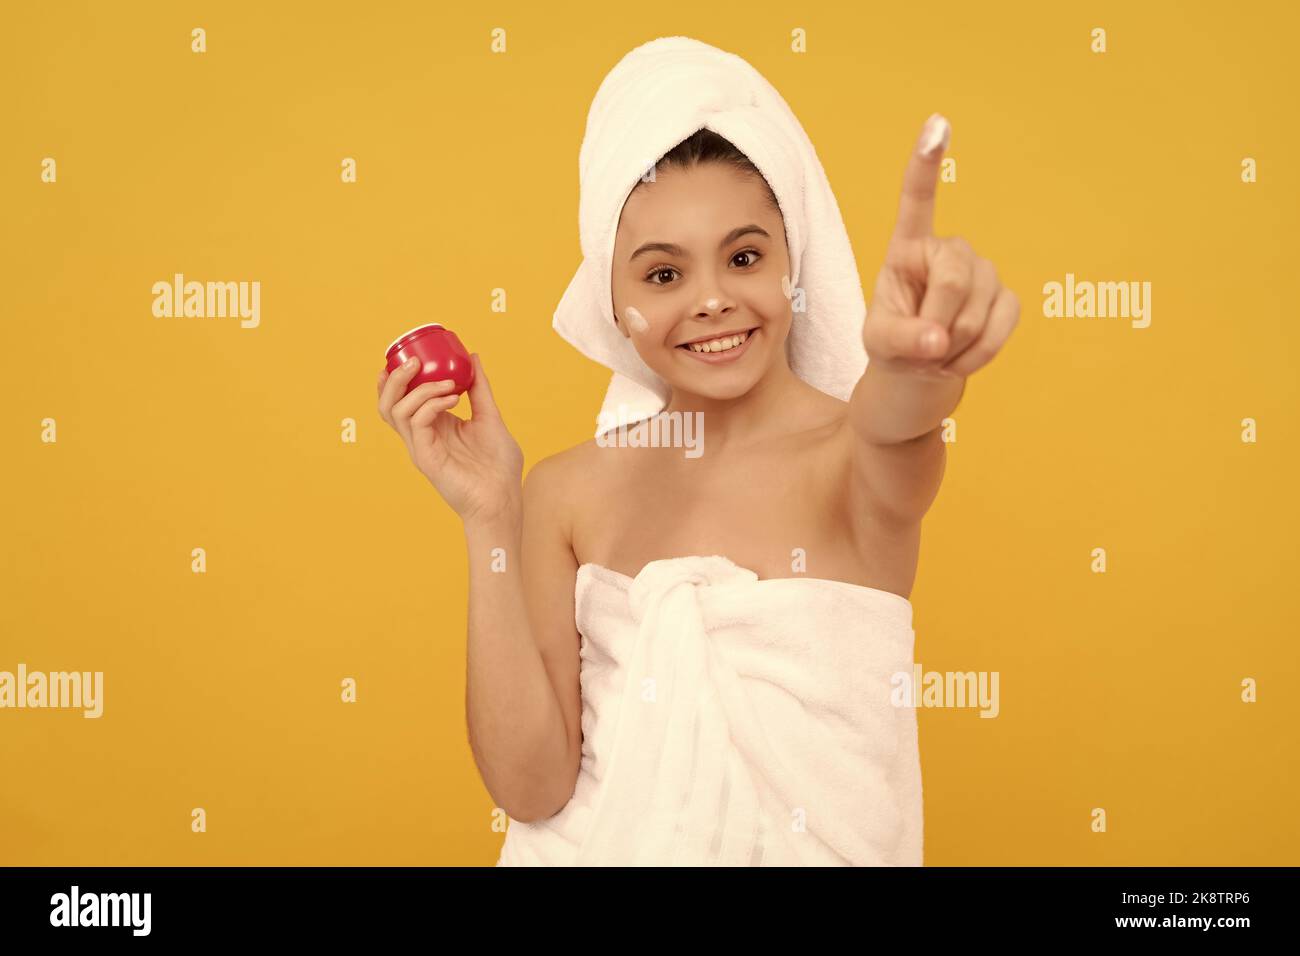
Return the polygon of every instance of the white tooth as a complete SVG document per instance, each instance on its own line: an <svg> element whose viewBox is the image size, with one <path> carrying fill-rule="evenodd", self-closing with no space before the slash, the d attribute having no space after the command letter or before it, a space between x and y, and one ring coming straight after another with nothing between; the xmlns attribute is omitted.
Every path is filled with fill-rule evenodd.
<svg viewBox="0 0 1300 956"><path fill-rule="evenodd" d="M700 343L689 343L688 347L692 350L699 352L715 352L728 350L737 347L747 339L749 332L744 332L718 338Z"/></svg>

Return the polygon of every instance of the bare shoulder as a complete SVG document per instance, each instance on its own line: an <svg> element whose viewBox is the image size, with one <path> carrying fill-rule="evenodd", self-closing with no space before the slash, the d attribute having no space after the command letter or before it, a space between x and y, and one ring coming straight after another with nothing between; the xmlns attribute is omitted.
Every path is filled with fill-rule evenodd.
<svg viewBox="0 0 1300 956"><path fill-rule="evenodd" d="M545 484L557 483L566 479L575 479L596 464L598 446L593 438L567 449L555 453L538 460L528 472L528 480L535 479Z"/></svg>
<svg viewBox="0 0 1300 956"><path fill-rule="evenodd" d="M596 466L600 457L596 453L598 448L594 438L541 459L530 468L524 483L525 507L538 506L554 512L566 511L566 503L579 500L583 490L589 490L596 476Z"/></svg>

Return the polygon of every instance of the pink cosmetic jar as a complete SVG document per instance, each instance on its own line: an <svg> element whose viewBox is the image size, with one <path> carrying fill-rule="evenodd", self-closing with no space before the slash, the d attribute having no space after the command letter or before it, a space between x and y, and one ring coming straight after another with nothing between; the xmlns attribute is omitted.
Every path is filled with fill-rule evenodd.
<svg viewBox="0 0 1300 956"><path fill-rule="evenodd" d="M386 354L386 368L390 374L411 357L416 357L421 363L419 369L407 385L406 393L424 383L450 379L455 383L454 394L464 393L472 386L474 379L474 368L468 352L455 334L437 322L420 326L401 335L388 348Z"/></svg>

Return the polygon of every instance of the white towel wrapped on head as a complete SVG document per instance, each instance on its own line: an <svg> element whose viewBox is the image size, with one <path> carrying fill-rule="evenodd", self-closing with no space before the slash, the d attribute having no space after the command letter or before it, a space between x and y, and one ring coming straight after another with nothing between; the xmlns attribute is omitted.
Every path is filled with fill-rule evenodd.
<svg viewBox="0 0 1300 956"><path fill-rule="evenodd" d="M580 192L579 227L583 260L554 313L553 328L583 354L613 370L613 376L602 407L602 420L617 421L620 404L634 413L621 419L628 423L660 412L670 396L669 387L649 369L614 323L610 273L615 236L624 203L641 178L668 151L703 127L713 130L742 151L761 172L777 198L784 219L791 266L790 286L802 290L806 311L794 313L787 348L793 373L823 392L847 401L868 363L861 333L867 310L854 256L835 197L811 141L783 98L769 82L742 58L689 37L675 36L652 40L628 52L603 80L592 103L579 156Z"/></svg>

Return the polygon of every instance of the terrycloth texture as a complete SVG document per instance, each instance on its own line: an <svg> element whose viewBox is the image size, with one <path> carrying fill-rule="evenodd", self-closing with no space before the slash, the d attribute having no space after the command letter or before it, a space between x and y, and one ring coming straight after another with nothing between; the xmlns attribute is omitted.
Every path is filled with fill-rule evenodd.
<svg viewBox="0 0 1300 956"><path fill-rule="evenodd" d="M604 79L592 103L579 156L580 190L579 227L583 260L554 313L553 328L583 354L615 371L601 410L613 422L623 404L633 413L619 419L628 424L661 411L671 390L639 357L633 345L615 328L611 288L611 262L617 227L624 203L638 181L666 152L705 126L729 140L755 164L773 190L783 214L791 262L790 286L802 290L806 311L795 312L786 347L792 369L800 378L822 391L846 401L868 364L861 333L867 310L854 256L835 197L811 141L783 98L769 82L742 58L686 36L655 39L628 52Z"/></svg>
<svg viewBox="0 0 1300 956"><path fill-rule="evenodd" d="M690 556L652 561L633 578L591 563L578 568L575 596L580 641L583 748L575 794L561 812L532 824L511 820L497 865L922 865L922 795L915 709L891 705L891 677L913 669L912 605L898 594L821 578L764 579L721 556Z"/></svg>

